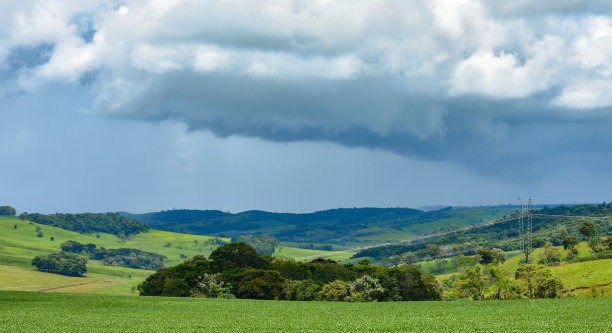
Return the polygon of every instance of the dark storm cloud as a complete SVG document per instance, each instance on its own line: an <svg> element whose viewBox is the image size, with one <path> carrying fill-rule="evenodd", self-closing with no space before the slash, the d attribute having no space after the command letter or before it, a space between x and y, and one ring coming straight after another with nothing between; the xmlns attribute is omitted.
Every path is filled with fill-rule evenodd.
<svg viewBox="0 0 612 333"><path fill-rule="evenodd" d="M204 1L150 2L126 1L119 6L101 1L79 12L77 2L43 12L22 10L31 22L52 21L55 33L44 40L55 45L49 58L14 57L12 50L3 62L13 69L16 59L36 68L28 75L20 78L25 90L58 80L90 85L96 112L119 117L151 121L174 120L184 122L191 131L210 131L221 137L236 136L254 137L277 142L328 141L351 147L379 149L422 160L459 162L478 172L504 178L527 181L568 163L598 164L610 153L612 97L612 24L608 2L549 1L500 3L485 1L394 1L377 3L353 1L318 2L292 1L273 3L246 0L228 4ZM14 35L36 35L15 22ZM11 50L27 49L13 38L7 38ZM32 24L34 30L44 25Z"/></svg>

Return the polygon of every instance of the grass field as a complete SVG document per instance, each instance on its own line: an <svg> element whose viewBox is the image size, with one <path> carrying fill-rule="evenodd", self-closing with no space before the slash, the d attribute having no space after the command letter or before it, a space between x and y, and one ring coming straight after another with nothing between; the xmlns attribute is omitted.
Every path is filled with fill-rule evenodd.
<svg viewBox="0 0 612 333"><path fill-rule="evenodd" d="M99 332L116 331L161 332L174 331L247 332L357 332L387 331L402 332L455 332L460 331L485 332L532 332L536 331L577 332L608 332L612 330L612 299L581 299L501 301L473 302L469 301L439 302L351 303L199 299L185 298L140 297L76 294L9 292L0 292L0 332Z"/></svg>
<svg viewBox="0 0 612 333"><path fill-rule="evenodd" d="M556 276L560 278L564 286L564 292L572 292L575 296L582 297L593 297L591 288L595 288L597 297L601 297L602 291L604 296L608 297L612 297L612 259L602 259L589 261L568 263L564 262L557 266L549 267L552 273ZM515 255L499 266L502 271L508 272L512 275L519 266L520 257ZM578 245L578 258L590 256L591 252L586 243L583 242ZM533 251L533 257L536 263L543 254L544 250L540 248ZM439 281L449 278L455 273L436 275ZM423 262L433 267L433 262ZM558 247L561 252L563 247Z"/></svg>
<svg viewBox="0 0 612 333"><path fill-rule="evenodd" d="M321 257L327 258L338 261L343 261L349 259L355 253L346 251L327 251L307 249L296 248L280 246L276 248L274 255L286 258L291 258L300 261L306 261L315 259Z"/></svg>
<svg viewBox="0 0 612 333"><path fill-rule="evenodd" d="M132 248L164 255L168 258L166 266L173 266L185 260L181 256L190 258L197 254L209 255L218 245L206 243L215 237L151 230L124 240L114 235L102 233L95 234L82 234L50 226L42 225L14 218L0 217L0 290L51 291L111 294L125 294L134 295L132 288L154 272L151 271L104 265L101 261L89 260L87 264L88 271L84 277L68 277L35 271L30 264L33 257L61 251L60 244L68 240L73 240L82 243L94 243L97 247L114 248ZM328 256L335 260L344 260L353 254L341 251L320 251L286 247L282 247L278 255L299 260L313 259L323 256ZM36 237L39 231L43 233L43 237Z"/></svg>

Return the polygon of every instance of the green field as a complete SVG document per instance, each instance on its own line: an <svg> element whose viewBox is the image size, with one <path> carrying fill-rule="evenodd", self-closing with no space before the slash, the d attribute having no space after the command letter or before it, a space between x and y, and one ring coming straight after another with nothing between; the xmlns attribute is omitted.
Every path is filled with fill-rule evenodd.
<svg viewBox="0 0 612 333"><path fill-rule="evenodd" d="M168 258L166 265L173 266L185 260L181 256L190 258L198 254L209 255L218 245L206 243L215 237L184 234L154 230L132 236L128 239L121 239L115 235L102 233L82 234L50 226L42 225L14 218L0 217L0 290L47 291L135 295L133 288L153 272L152 271L104 265L101 261L89 260L87 264L88 271L84 277L70 277L35 271L30 264L33 257L61 251L60 244L68 240L73 240L82 243L94 243L97 247L114 248L132 248L164 255ZM353 254L345 252L309 250L282 246L278 255L299 260L313 259L324 256L337 260L344 260ZM43 237L37 237L38 231L42 232ZM223 241L230 241L225 237Z"/></svg>
<svg viewBox="0 0 612 333"><path fill-rule="evenodd" d="M102 295L10 292L0 292L0 331L13 332L85 332L128 331L148 332L187 331L234 332L361 332L385 331L406 332L457 332L463 331L486 332L532 332L536 331L579 332L609 332L612 328L612 299L582 299L499 301L475 302L470 301L438 302L353 303L333 302L302 302L146 297L134 297Z"/></svg>
<svg viewBox="0 0 612 333"><path fill-rule="evenodd" d="M300 261L306 261L311 260L322 257L331 259L337 261L343 261L348 259L354 255L354 252L342 251L327 251L307 249L296 248L281 246L276 248L274 255L281 257L294 259Z"/></svg>

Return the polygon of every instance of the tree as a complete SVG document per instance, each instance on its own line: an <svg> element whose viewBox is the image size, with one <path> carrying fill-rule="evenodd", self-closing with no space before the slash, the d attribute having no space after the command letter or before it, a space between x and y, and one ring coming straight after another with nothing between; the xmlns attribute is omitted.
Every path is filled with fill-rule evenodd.
<svg viewBox="0 0 612 333"><path fill-rule="evenodd" d="M76 253L81 253L85 249L85 245L76 241L68 240L60 245L60 249L61 247L62 251Z"/></svg>
<svg viewBox="0 0 612 333"><path fill-rule="evenodd" d="M549 265L553 265L558 264L561 260L561 255L559 252L553 245L550 241L549 241L545 243L543 256L540 261L540 263Z"/></svg>
<svg viewBox="0 0 612 333"><path fill-rule="evenodd" d="M362 299L367 302L379 299L383 294L385 290L380 284L378 279L372 277L368 275L364 275L353 282L350 286L350 290L353 295L358 299Z"/></svg>
<svg viewBox="0 0 612 333"><path fill-rule="evenodd" d="M411 265L405 265L389 270L389 283L385 286L399 295L400 299L404 301L433 300L441 300L443 295L441 286L433 276L426 274L419 268Z"/></svg>
<svg viewBox="0 0 612 333"><path fill-rule="evenodd" d="M494 248L491 250L493 259L493 263L497 265L497 264L504 263L506 260L506 255L504 251L502 249L498 248Z"/></svg>
<svg viewBox="0 0 612 333"><path fill-rule="evenodd" d="M575 246L579 244L579 240L577 237L573 236L568 236L563 239L563 245L565 250L572 250L576 247Z"/></svg>
<svg viewBox="0 0 612 333"><path fill-rule="evenodd" d="M487 264L492 263L494 259L493 256L493 252L489 249L485 248L481 248L479 251L479 253L481 261L480 263L486 266Z"/></svg>
<svg viewBox="0 0 612 333"><path fill-rule="evenodd" d="M0 216L12 216L16 215L16 209L10 206L0 206Z"/></svg>
<svg viewBox="0 0 612 333"><path fill-rule="evenodd" d="M578 229L579 232L588 240L597 235L597 229L596 225L592 222L584 222Z"/></svg>
<svg viewBox="0 0 612 333"><path fill-rule="evenodd" d="M349 300L350 296L350 286L347 282L339 280L334 281L329 283L324 286L320 292L321 300L326 301L345 301Z"/></svg>
<svg viewBox="0 0 612 333"><path fill-rule="evenodd" d="M254 248L242 242L232 243L221 246L214 250L208 258L212 261L211 268L213 272L220 272L237 268L243 268L247 267L258 268L263 268L263 262Z"/></svg>
<svg viewBox="0 0 612 333"><path fill-rule="evenodd" d="M559 238L562 242L567 236L568 238L569 234L566 228L567 227L562 226L559 231Z"/></svg>
<svg viewBox="0 0 612 333"><path fill-rule="evenodd" d="M515 274L515 278L526 281L529 298L554 298L558 296L563 288L561 281L551 273L550 269L542 265L527 264L518 268Z"/></svg>
<svg viewBox="0 0 612 333"><path fill-rule="evenodd" d="M465 273L460 275L458 282L458 289L466 293L474 300L484 300L484 294L488 284L488 281L485 275L485 271L481 265L477 265L472 269L468 268Z"/></svg>
<svg viewBox="0 0 612 333"><path fill-rule="evenodd" d="M238 287L236 296L240 298L261 299L271 299L278 300L283 298L284 292L285 280L277 271L271 270L256 269L248 268L245 272L244 276Z"/></svg>
<svg viewBox="0 0 612 333"><path fill-rule="evenodd" d="M425 253L429 256L433 258L435 258L441 255L442 251L441 247L435 244L427 244L426 247Z"/></svg>

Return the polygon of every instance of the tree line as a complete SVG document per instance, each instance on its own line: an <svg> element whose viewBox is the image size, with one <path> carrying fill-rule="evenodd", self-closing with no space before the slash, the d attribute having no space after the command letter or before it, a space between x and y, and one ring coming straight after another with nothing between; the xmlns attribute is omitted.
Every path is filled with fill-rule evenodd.
<svg viewBox="0 0 612 333"><path fill-rule="evenodd" d="M315 300L338 301L397 301L420 300L442 300L442 287L434 277L413 266L407 265L391 268L370 265L366 259L358 265L346 264L342 265L330 259L317 259L310 262L300 262L257 253L255 249L247 244L240 242L224 245L214 250L208 258L198 255L178 265L160 270L150 276L137 287L142 296L219 297L234 297L238 298L311 301Z"/></svg>
<svg viewBox="0 0 612 333"><path fill-rule="evenodd" d="M30 215L26 212L19 215L21 219L31 221L40 224L48 225L72 231L83 233L103 232L118 235L116 236L125 237L147 231L148 227L141 223L122 216L117 213L106 213L102 214L96 213L64 214L59 213L47 215L35 213Z"/></svg>

